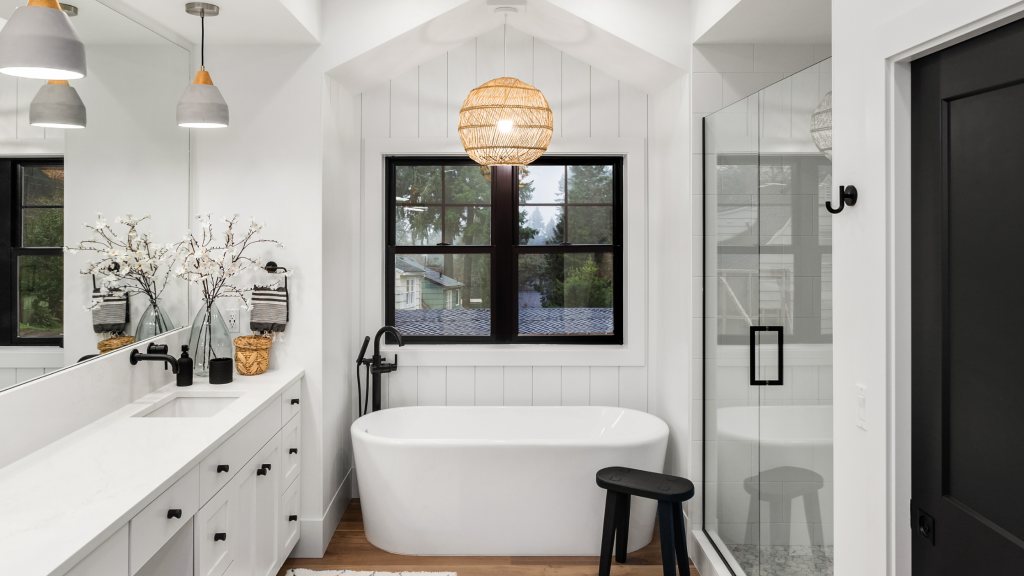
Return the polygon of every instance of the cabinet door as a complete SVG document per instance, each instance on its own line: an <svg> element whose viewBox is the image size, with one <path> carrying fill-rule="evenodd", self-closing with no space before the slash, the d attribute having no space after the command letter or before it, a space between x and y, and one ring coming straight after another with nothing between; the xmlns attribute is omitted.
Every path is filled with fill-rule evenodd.
<svg viewBox="0 0 1024 576"><path fill-rule="evenodd" d="M301 440L301 416L297 415L283 427L281 434L281 456L283 469L280 489L283 491L288 489L300 472L301 462L300 448Z"/></svg>
<svg viewBox="0 0 1024 576"><path fill-rule="evenodd" d="M300 483L297 478L281 497L282 507L280 514L281 530L280 534L281 550L280 554L282 558L287 557L290 553L299 539L300 529L299 517L300 509Z"/></svg>
<svg viewBox="0 0 1024 576"><path fill-rule="evenodd" d="M282 470L280 434L272 440L258 453L256 460L259 464L255 486L254 507L252 511L252 523L253 575L258 576L275 576L280 552L280 543L278 539L280 499L281 494L280 485Z"/></svg>
<svg viewBox="0 0 1024 576"><path fill-rule="evenodd" d="M241 540L239 530L241 524L238 494L238 485L233 482L227 485L205 504L196 515L194 529L195 571L196 576L221 576L233 562L238 551L246 547L248 543Z"/></svg>
<svg viewBox="0 0 1024 576"><path fill-rule="evenodd" d="M253 576L253 543L255 499L257 482L262 481L263 476L257 476L256 472L260 469L258 454L247 463L242 468L232 482L237 488L238 516L239 521L236 553L235 558L228 571L228 576Z"/></svg>
<svg viewBox="0 0 1024 576"><path fill-rule="evenodd" d="M97 548L67 572L65 576L129 576L129 525L126 524Z"/></svg>

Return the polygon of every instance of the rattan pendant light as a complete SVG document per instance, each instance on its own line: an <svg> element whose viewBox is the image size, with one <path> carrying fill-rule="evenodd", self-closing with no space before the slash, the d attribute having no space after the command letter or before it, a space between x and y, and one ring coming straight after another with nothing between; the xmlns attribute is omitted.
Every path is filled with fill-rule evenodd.
<svg viewBox="0 0 1024 576"><path fill-rule="evenodd" d="M459 135L465 150L474 161L485 166L520 166L529 164L541 156L547 149L553 133L553 115L548 103L540 90L515 78L501 77L489 81L471 91L460 110L459 125Z"/></svg>

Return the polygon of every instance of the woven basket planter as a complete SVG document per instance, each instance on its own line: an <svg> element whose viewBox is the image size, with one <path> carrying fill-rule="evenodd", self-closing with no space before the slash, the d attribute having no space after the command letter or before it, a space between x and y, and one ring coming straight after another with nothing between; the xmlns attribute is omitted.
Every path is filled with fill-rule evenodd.
<svg viewBox="0 0 1024 576"><path fill-rule="evenodd" d="M115 337L100 341L97 345L98 350L103 354L133 344L135 340L134 336L122 336L120 337Z"/></svg>
<svg viewBox="0 0 1024 576"><path fill-rule="evenodd" d="M235 364L238 374L245 376L252 376L261 374L269 368L270 350L273 342L272 338L256 335L238 337L233 340L236 348L235 355Z"/></svg>
<svg viewBox="0 0 1024 576"><path fill-rule="evenodd" d="M548 103L540 90L515 78L503 77L487 82L471 91L460 110L459 123L459 135L465 149L471 158L479 164L489 166L525 166L539 158L547 149L553 133L553 115Z"/></svg>

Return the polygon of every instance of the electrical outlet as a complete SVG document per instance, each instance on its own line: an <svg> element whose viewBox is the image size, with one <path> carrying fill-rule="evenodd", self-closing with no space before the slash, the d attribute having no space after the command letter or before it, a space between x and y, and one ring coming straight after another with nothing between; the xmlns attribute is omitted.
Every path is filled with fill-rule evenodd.
<svg viewBox="0 0 1024 576"><path fill-rule="evenodd" d="M233 333L237 333L240 331L239 324L239 319L240 313L239 309L230 309L226 311L225 315L229 331Z"/></svg>

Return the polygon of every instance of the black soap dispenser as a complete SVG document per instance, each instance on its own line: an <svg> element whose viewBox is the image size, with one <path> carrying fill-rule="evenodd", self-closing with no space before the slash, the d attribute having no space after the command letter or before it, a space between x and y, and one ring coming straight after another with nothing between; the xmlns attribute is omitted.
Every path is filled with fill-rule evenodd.
<svg viewBox="0 0 1024 576"><path fill-rule="evenodd" d="M188 354L189 345L182 345L182 354L178 361L179 369L176 378L176 382L178 387L191 386L193 383L193 361Z"/></svg>

